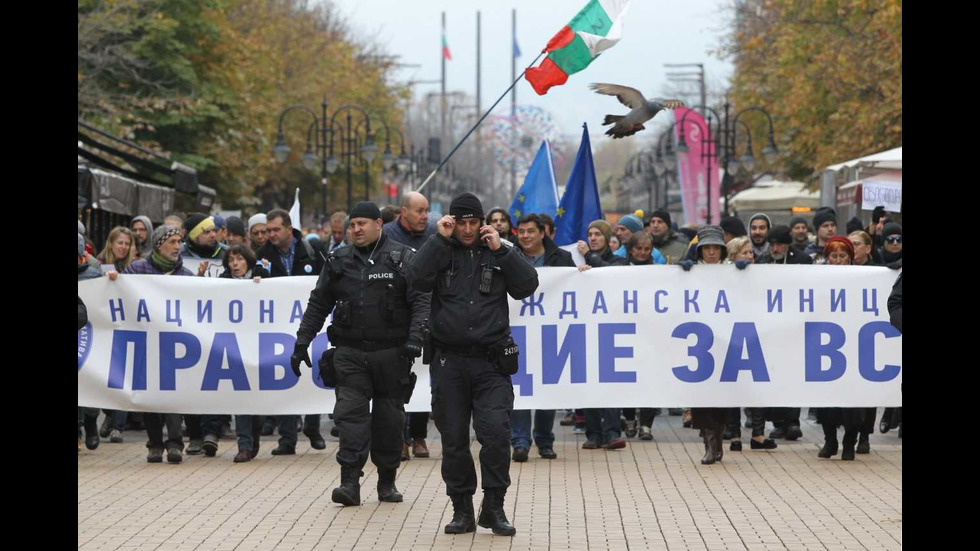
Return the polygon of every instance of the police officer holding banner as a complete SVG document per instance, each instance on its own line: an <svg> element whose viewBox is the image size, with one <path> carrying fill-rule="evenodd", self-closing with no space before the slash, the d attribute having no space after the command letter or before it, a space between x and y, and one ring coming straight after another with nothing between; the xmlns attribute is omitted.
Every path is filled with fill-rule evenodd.
<svg viewBox="0 0 980 551"><path fill-rule="evenodd" d="M517 531L507 520L503 507L505 493L510 484L510 418L514 397L511 376L518 371L518 349L510 335L507 294L518 301L530 296L538 286L537 272L515 247L503 244L497 230L484 223L484 213L479 198L466 192L451 202L449 215L438 221L437 234L430 237L409 264L407 274L411 285L419 292L432 292L426 359L430 365L433 417L443 439L442 475L454 508L453 521L444 528L450 534L474 532L476 528L472 497L476 490L477 478L470 447L470 420L482 445L480 456L484 494L478 524L500 535L514 535Z"/></svg>
<svg viewBox="0 0 980 551"><path fill-rule="evenodd" d="M341 485L333 490L332 501L345 505L360 505L360 478L369 453L378 471L378 497L381 502L400 502L404 499L395 486L396 470L400 463L405 405L409 400L416 379L410 367L422 351L422 329L430 308L430 294L411 288L403 275L414 251L387 238L382 232L381 212L373 202L360 202L349 213L353 246L336 249L329 253L302 320L291 360L291 368L299 377L301 361L312 367L308 347L332 310L334 316L327 335L333 348L325 352L319 363L321 378L326 385L335 387L336 397L334 416L340 439L337 461L341 466Z"/></svg>

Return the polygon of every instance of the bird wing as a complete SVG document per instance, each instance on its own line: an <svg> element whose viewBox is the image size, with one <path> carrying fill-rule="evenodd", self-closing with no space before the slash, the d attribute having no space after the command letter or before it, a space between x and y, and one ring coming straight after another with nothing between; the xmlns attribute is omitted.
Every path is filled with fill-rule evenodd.
<svg viewBox="0 0 980 551"><path fill-rule="evenodd" d="M633 88L619 85L604 83L593 83L589 87L599 94L615 96L623 104L632 109L644 107L645 103L645 99L639 91Z"/></svg>
<svg viewBox="0 0 980 551"><path fill-rule="evenodd" d="M655 98L654 101L661 104L666 109L673 109L684 106L684 102L680 100L675 99Z"/></svg>

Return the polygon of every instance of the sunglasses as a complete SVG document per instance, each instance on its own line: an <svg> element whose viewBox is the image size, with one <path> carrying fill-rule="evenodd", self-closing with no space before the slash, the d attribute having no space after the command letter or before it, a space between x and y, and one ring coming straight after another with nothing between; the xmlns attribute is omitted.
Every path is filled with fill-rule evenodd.
<svg viewBox="0 0 980 551"><path fill-rule="evenodd" d="M889 244L898 244L902 243L902 237L900 236L890 236L885 238L885 241Z"/></svg>

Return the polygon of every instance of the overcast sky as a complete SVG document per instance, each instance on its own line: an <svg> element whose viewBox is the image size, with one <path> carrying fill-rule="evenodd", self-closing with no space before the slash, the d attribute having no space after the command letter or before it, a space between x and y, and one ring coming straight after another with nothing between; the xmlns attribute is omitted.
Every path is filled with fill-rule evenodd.
<svg viewBox="0 0 980 551"><path fill-rule="evenodd" d="M476 11L480 10L482 19L482 101L484 110L511 84L511 8L517 8L517 39L522 55L518 60L518 73L533 60L550 38L586 4L586 0L538 0L522 2L493 0L418 0L414 1L370 0L333 0L355 31L362 36L375 37L391 54L400 56L399 62L422 67L400 69L399 80L438 80L440 76L441 44L440 21L442 11L446 11L448 43L453 57L447 64L447 91L459 90L475 96L476 87ZM731 64L714 55L726 26L730 3L725 0L633 0L627 13L621 42L592 63L587 69L571 76L565 85L553 88L544 96L538 96L524 79L517 88L517 105L536 105L550 112L566 136L574 136L580 132L582 122L588 122L591 135L601 134L600 123L606 113L621 113L625 111L615 98L597 95L586 88L590 82L608 82L632 86L648 97L662 96L667 88L666 72L665 63L704 63L709 91L721 92L731 74ZM439 90L439 84L420 84L415 87L416 97ZM508 97L495 109L494 114L507 114L510 101Z"/></svg>

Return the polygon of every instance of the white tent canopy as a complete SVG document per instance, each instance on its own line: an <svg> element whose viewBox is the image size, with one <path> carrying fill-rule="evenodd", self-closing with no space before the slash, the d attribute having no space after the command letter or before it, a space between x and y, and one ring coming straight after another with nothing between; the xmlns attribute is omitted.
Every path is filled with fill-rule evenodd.
<svg viewBox="0 0 980 551"><path fill-rule="evenodd" d="M730 209L739 212L788 211L794 207L809 207L813 209L820 207L820 197L819 192L810 191L803 182L783 182L772 180L760 180L753 187L740 192L729 199Z"/></svg>
<svg viewBox="0 0 980 551"><path fill-rule="evenodd" d="M855 159L842 163L827 167L826 170L833 171L838 171L844 168L850 168L859 166L887 170L902 170L902 146L894 149Z"/></svg>

